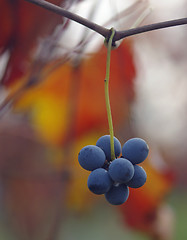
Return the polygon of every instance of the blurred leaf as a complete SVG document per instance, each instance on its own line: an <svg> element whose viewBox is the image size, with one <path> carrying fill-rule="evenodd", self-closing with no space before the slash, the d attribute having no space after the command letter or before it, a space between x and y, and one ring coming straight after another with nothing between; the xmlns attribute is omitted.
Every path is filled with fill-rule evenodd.
<svg viewBox="0 0 187 240"><path fill-rule="evenodd" d="M0 12L1 18L0 27L1 31L0 48L0 54L5 51L9 51L10 55L9 61L2 80L2 83L7 86L11 84L17 80L25 74L29 67L29 62L32 56L33 52L33 48L35 48L39 37L43 37L48 35L54 28L56 24L62 22L62 18L55 14L22 0L0 0ZM62 0L51 0L52 3L58 4L62 2Z"/></svg>

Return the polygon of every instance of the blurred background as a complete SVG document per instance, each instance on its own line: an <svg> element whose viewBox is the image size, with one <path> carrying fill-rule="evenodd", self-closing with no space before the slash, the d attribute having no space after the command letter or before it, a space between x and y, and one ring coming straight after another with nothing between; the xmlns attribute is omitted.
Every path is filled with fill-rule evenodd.
<svg viewBox="0 0 187 240"><path fill-rule="evenodd" d="M110 87L110 94L115 136L119 139L122 145L131 137L140 137L146 140L150 148L149 156L143 164L148 176L146 184L140 189L131 189L128 201L120 206L113 206L107 203L103 196L95 196L87 189L87 178L89 174L78 165L78 154L82 147L96 143L97 139L102 135L109 134L104 93L104 86L106 55L106 48L103 44L104 39L86 28L23 0L0 0L0 120L0 239L11 240L56 240L60 239L71 240L98 239L167 240L186 239L187 201L186 187L187 183L187 144L186 120L187 112L186 77L187 73L186 26L175 27L137 35L121 41L119 47L112 52ZM108 28L113 27L118 30L128 29L138 20L140 25L186 17L187 0L167 0L163 1L145 0L50 0L48 1L76 13Z"/></svg>

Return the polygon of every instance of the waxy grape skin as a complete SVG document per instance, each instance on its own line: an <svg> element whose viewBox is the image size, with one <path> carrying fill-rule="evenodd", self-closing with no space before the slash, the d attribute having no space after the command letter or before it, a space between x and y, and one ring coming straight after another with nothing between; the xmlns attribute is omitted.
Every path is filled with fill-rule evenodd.
<svg viewBox="0 0 187 240"><path fill-rule="evenodd" d="M130 139L124 144L122 149L120 143L118 139L114 137L115 159L111 159L111 154L110 135L104 135L98 139L96 145L89 145L82 148L79 153L78 158L79 164L85 169L91 172L88 178L87 183L88 189L93 193L99 195L104 194L106 199L110 204L115 205L120 205L127 201L129 194L129 188L138 188L144 185L146 181L147 177L145 170L141 166L137 165L145 160L148 155L149 148L146 142L142 139L138 138L134 138ZM122 152L122 156L120 157L121 152Z"/></svg>
<svg viewBox="0 0 187 240"><path fill-rule="evenodd" d="M79 163L85 170L92 171L103 166L105 162L106 158L105 154L102 149L94 145L89 145L82 148L78 155L78 159Z"/></svg>
<svg viewBox="0 0 187 240"><path fill-rule="evenodd" d="M143 162L147 157L149 152L149 148L147 144L143 139L139 138L132 138L125 142L125 143L122 148L122 156L132 162L132 164L138 164Z"/></svg>
<svg viewBox="0 0 187 240"><path fill-rule="evenodd" d="M107 192L108 192L111 187L113 183L113 182L109 175L108 171L102 168L98 168L91 172L88 178L87 184L90 191L96 194L103 194Z"/></svg>
<svg viewBox="0 0 187 240"><path fill-rule="evenodd" d="M126 159L122 158L118 158L114 160L113 160L110 165L108 170L109 172L109 174L114 181L120 183L125 183L127 182L133 177L134 173L134 167L130 161Z"/></svg>
<svg viewBox="0 0 187 240"><path fill-rule="evenodd" d="M129 196L129 189L126 184L121 184L117 185L113 185L110 190L106 193L105 192L105 197L108 202L113 205L120 205L127 201L127 200Z"/></svg>
<svg viewBox="0 0 187 240"><path fill-rule="evenodd" d="M145 184L147 177L147 175L145 171L141 166L135 165L134 166L134 175L130 181L126 183L129 187L133 188L137 188L141 187Z"/></svg>
<svg viewBox="0 0 187 240"><path fill-rule="evenodd" d="M100 137L96 143L96 146L100 147L104 152L106 156L106 158L109 162L111 159L111 152L110 139L110 135L105 135L101 137ZM115 136L114 138L114 147L115 155L116 159L121 153L121 144L117 138Z"/></svg>

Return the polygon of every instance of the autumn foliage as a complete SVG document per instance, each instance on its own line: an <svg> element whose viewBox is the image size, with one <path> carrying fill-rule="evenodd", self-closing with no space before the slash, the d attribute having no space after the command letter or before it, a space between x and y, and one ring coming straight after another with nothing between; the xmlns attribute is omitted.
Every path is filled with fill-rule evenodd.
<svg viewBox="0 0 187 240"><path fill-rule="evenodd" d="M84 145L90 144L94 144L101 135L108 134L108 126L106 112L104 93L104 83L106 59L106 49L103 45L99 51L91 55L81 59L78 64L70 60L66 61L62 64L57 64L49 62L44 65L40 63L41 68L35 70L34 75L39 78L39 83L31 87L25 89L13 104L12 112L26 115L39 140L50 149L58 149L59 157L57 161L55 156L51 157L52 164L59 174L66 167L71 179L68 183L68 190L63 194L67 194L66 199L66 203L69 208L78 211L83 211L87 206L91 207L95 200L91 193L89 193L86 186L87 174L82 172L77 162L77 154ZM57 24L63 21L61 17L20 0L8 1L4 0L0 0L0 12L1 18L0 27L1 31L0 46L0 55L7 51L10 55L6 69L2 79L1 85L5 86L9 92L16 91L33 76L33 62L38 60L33 58L33 53L37 46L39 38L49 35ZM125 40L120 47L112 52L111 63L110 91L111 105L115 131L115 135L124 143L133 133L130 124L129 125L131 105L136 96L134 89L134 81L136 73L132 50L132 42ZM140 190L133 191L129 199L125 205L119 208L128 224L135 229L146 231L150 232L151 227L148 223L150 219L155 217L156 210L171 187L171 181L167 174L155 170L149 163L145 163L145 167L148 174L147 184ZM11 192L10 196L16 199L16 204L23 202L26 207L30 204L28 197L25 202L21 194L20 188L24 183L20 181L14 181L9 189ZM54 0L53 3L58 4L62 1ZM30 213L24 212L29 218ZM154 189L151 187L154 181ZM32 187L31 192L27 193L32 195ZM14 204L12 201L9 206Z"/></svg>

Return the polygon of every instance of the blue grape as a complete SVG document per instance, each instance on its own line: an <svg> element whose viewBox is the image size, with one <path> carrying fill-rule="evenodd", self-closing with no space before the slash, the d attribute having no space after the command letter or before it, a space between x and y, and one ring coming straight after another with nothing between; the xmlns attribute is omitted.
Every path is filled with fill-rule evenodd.
<svg viewBox="0 0 187 240"><path fill-rule="evenodd" d="M103 194L107 192L111 187L113 183L113 182L108 173L108 171L102 168L98 168L91 172L88 178L87 184L90 191L96 194Z"/></svg>
<svg viewBox="0 0 187 240"><path fill-rule="evenodd" d="M138 188L144 185L146 181L147 177L145 170L140 166L136 165L134 165L134 175L130 181L126 183L129 187L134 188Z"/></svg>
<svg viewBox="0 0 187 240"><path fill-rule="evenodd" d="M109 172L109 174L114 181L120 183L125 183L127 182L133 177L134 173L134 167L132 163L128 160L123 158L120 158L113 160L110 165L108 170Z"/></svg>
<svg viewBox="0 0 187 240"><path fill-rule="evenodd" d="M101 137L100 137L96 143L96 146L100 147L104 152L106 156L106 158L109 162L111 159L111 154L110 139L110 135L105 135ZM119 141L115 136L114 139L114 144L115 156L116 158L120 155L121 151L121 145Z"/></svg>
<svg viewBox="0 0 187 240"><path fill-rule="evenodd" d="M107 201L111 204L116 205L120 205L124 203L128 198L129 194L129 189L126 184L121 184L117 185L113 185L107 193L105 193L105 197Z"/></svg>
<svg viewBox="0 0 187 240"><path fill-rule="evenodd" d="M138 164L144 161L147 157L149 152L149 148L147 144L143 139L139 138L131 138L123 145L122 150L122 156L130 161L134 164Z"/></svg>
<svg viewBox="0 0 187 240"><path fill-rule="evenodd" d="M82 167L83 168L87 170L92 171L95 169L102 167L104 165L106 158L105 154L102 149L94 145L90 145L83 147L79 153L78 158L79 163Z"/></svg>

